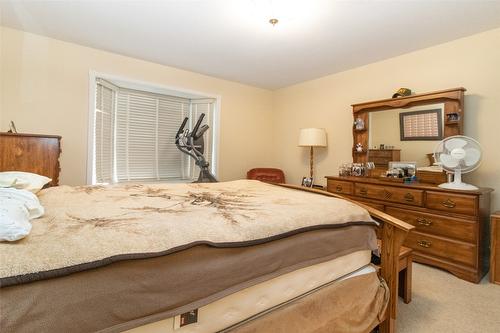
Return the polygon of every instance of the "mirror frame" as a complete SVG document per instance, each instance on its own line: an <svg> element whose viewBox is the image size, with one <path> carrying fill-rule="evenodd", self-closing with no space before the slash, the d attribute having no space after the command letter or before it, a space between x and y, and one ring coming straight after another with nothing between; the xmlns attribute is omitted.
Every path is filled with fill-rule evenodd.
<svg viewBox="0 0 500 333"><path fill-rule="evenodd" d="M366 163L368 159L369 130L370 126L369 121L369 113L379 111L393 109L402 109L420 105L426 105L440 103L444 103L444 109L443 138L451 136L463 134L464 104L464 97L465 89L464 87L450 89L396 98L392 98L353 104L351 105L353 109L353 124L357 118L361 118L364 122L364 129L357 129L353 125L353 140L352 155L354 163ZM359 152L356 149L356 143L361 143L363 147L363 151Z"/></svg>

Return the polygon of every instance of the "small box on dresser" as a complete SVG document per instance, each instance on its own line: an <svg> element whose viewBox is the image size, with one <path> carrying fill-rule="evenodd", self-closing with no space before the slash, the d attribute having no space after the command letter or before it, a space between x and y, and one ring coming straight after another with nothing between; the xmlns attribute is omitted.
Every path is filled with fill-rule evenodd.
<svg viewBox="0 0 500 333"><path fill-rule="evenodd" d="M493 283L500 284L500 210L491 216L491 251L490 274L490 281Z"/></svg>

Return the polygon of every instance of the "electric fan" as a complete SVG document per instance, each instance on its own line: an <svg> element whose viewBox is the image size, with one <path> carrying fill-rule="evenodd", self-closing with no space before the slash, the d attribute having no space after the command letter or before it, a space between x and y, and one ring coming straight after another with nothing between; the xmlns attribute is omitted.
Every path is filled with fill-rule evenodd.
<svg viewBox="0 0 500 333"><path fill-rule="evenodd" d="M470 137L457 135L446 138L438 143L435 148L434 155L435 160L446 170L454 173L454 181L446 183L440 184L439 187L443 188L465 190L478 190L476 186L468 184L462 182L461 177L462 173L467 173L473 171L479 166L482 154L481 148L478 142Z"/></svg>

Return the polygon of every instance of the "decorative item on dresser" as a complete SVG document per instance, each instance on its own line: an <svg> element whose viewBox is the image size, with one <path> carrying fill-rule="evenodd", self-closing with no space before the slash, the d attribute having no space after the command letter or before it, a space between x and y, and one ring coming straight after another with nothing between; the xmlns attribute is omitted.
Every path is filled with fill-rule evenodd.
<svg viewBox="0 0 500 333"><path fill-rule="evenodd" d="M491 257L490 264L491 262L490 281L493 283L500 284L500 211L495 212L497 213L492 214L491 219Z"/></svg>
<svg viewBox="0 0 500 333"><path fill-rule="evenodd" d="M39 174L53 179L47 186L57 186L59 181L59 175L60 169L59 162L59 158L61 151L60 144L61 136L18 133L0 133L0 171L25 171Z"/></svg>
<svg viewBox="0 0 500 333"><path fill-rule="evenodd" d="M414 250L413 257L414 261L431 265L442 268L465 280L478 283L488 270L488 244L490 197L491 188L481 188L476 191L468 191L445 189L429 184L404 184L387 182L372 178L362 177L341 177L327 176L327 191L340 194L373 207L415 226L416 230L409 233L404 245Z"/></svg>

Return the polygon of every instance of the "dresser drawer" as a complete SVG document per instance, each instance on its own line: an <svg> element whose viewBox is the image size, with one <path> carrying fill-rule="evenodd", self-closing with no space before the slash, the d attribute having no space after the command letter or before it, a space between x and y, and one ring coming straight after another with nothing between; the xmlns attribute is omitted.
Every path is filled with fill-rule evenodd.
<svg viewBox="0 0 500 333"><path fill-rule="evenodd" d="M395 187L383 186L359 183L356 183L354 187L355 195L361 197L382 200L392 202L408 204L409 205L422 206L423 202L423 191L421 190L410 189Z"/></svg>
<svg viewBox="0 0 500 333"><path fill-rule="evenodd" d="M455 241L423 233L412 231L408 235L404 243L405 246L414 249L415 251L453 261L459 263L465 264L469 266L476 267L477 265L476 261L477 257L477 246L459 241Z"/></svg>
<svg viewBox="0 0 500 333"><path fill-rule="evenodd" d="M346 181L330 180L330 178L327 182L327 191L333 193L343 194L347 194L352 195L353 193L353 183L351 182Z"/></svg>
<svg viewBox="0 0 500 333"><path fill-rule="evenodd" d="M362 201L357 201L359 202L366 205L381 211L383 212L384 210L384 205L380 204L377 204L372 202Z"/></svg>
<svg viewBox="0 0 500 333"><path fill-rule="evenodd" d="M445 216L395 208L391 207L386 207L386 213L399 219L415 226L417 231L428 233L434 235L438 235L456 239L459 240L475 243L477 236L476 232L477 228L477 222L454 218L450 218Z"/></svg>
<svg viewBox="0 0 500 333"><path fill-rule="evenodd" d="M476 215L477 211L477 205L478 205L476 196L472 195L447 193L443 192L439 192L427 191L426 207L432 209L444 211L451 213L463 214L470 215Z"/></svg>

